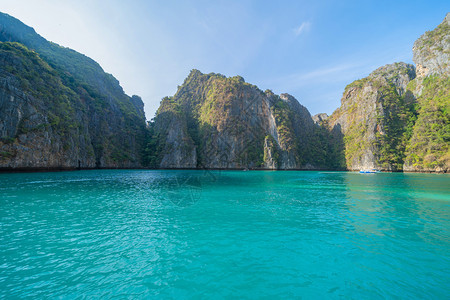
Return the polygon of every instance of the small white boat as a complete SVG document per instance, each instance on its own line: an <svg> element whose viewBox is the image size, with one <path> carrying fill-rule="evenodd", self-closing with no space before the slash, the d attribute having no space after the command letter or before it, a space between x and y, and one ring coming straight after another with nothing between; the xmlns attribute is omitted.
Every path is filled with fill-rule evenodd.
<svg viewBox="0 0 450 300"><path fill-rule="evenodd" d="M367 174L376 173L380 173L381 171L377 169L372 169L368 170L360 170L359 173Z"/></svg>

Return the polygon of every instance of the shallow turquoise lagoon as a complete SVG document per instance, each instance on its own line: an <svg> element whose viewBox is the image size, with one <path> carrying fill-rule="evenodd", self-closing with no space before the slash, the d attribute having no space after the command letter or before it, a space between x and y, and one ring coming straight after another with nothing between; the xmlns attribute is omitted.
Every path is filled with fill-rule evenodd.
<svg viewBox="0 0 450 300"><path fill-rule="evenodd" d="M450 176L430 174L362 174L346 172L192 171L98 170L48 173L0 174L0 298L110 298L114 297L179 299L192 298L282 298L302 297L306 299L341 298L360 298L447 299L450 294Z"/></svg>

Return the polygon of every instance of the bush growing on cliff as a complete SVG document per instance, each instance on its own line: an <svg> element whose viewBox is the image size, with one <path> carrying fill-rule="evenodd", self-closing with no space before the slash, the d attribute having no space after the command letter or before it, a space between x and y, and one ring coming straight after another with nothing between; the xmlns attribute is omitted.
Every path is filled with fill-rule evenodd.
<svg viewBox="0 0 450 300"><path fill-rule="evenodd" d="M405 156L405 149L411 133L411 129L416 118L415 107L413 103L408 103L405 98L399 95L394 85L392 83L380 87L379 91L382 95L380 99L383 107L383 112L378 111L377 123L380 128L377 132L375 145L378 146L378 161L385 169L402 170Z"/></svg>
<svg viewBox="0 0 450 300"><path fill-rule="evenodd" d="M277 125L277 129L279 136L279 140L280 144L284 146L286 151L297 153L299 148L298 145L298 141L293 130L293 113L286 102L279 98L278 98L272 107L272 111Z"/></svg>
<svg viewBox="0 0 450 300"><path fill-rule="evenodd" d="M422 95L418 99L419 108L417 120L413 129L412 136L406 149L406 164L421 169L434 169L436 167L450 169L450 163L450 77L431 76L424 79Z"/></svg>
<svg viewBox="0 0 450 300"><path fill-rule="evenodd" d="M70 130L79 128L81 125L75 118L75 113L74 104L79 102L78 96L70 89L63 85L56 71L40 58L36 52L28 50L26 47L18 43L0 42L0 56L3 58L2 65L5 69L10 70L9 74L14 76L22 86L23 92L27 93L33 97L41 100L45 103L45 107L41 107L43 114L48 114L50 125L63 136L68 134ZM37 128L30 128L23 122L19 126L19 133L24 133Z"/></svg>
<svg viewBox="0 0 450 300"><path fill-rule="evenodd" d="M159 168L159 165L162 158L162 151L164 147L164 141L160 138L160 134L156 132L154 126L155 126L154 122L149 122L149 125L147 129L146 136L146 143L143 150L142 157L142 162L143 166L151 168Z"/></svg>

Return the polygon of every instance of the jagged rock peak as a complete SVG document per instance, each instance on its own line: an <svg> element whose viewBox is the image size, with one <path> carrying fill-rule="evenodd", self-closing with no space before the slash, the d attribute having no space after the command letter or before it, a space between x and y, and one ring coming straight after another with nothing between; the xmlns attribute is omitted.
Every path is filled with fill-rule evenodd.
<svg viewBox="0 0 450 300"><path fill-rule="evenodd" d="M34 169L38 168L55 169L62 168L127 167L141 167L141 162L146 126L142 100L138 97L130 97L125 94L118 81L111 74L105 73L98 63L84 55L46 40L33 29L7 14L0 13L0 108L0 168L11 169Z"/></svg>
<svg viewBox="0 0 450 300"><path fill-rule="evenodd" d="M145 119L144 104L144 103L141 97L137 95L133 95L130 99L131 102L135 108L137 113L142 117Z"/></svg>
<svg viewBox="0 0 450 300"><path fill-rule="evenodd" d="M308 109L299 102L296 98L291 95L287 93L283 93L281 94L280 95L280 99L287 103L292 110L295 111L297 115L301 117L302 121L307 121L309 128L313 123L312 118L310 113Z"/></svg>
<svg viewBox="0 0 450 300"><path fill-rule="evenodd" d="M410 79L414 79L416 75L415 73L415 69L414 65L405 63L403 62L395 62L397 63L390 64L380 67L374 71L369 75L369 78L372 78L381 76L385 78L390 81L391 81L396 78L400 74L408 75Z"/></svg>
<svg viewBox="0 0 450 300"><path fill-rule="evenodd" d="M189 74L185 80L185 82L191 80L189 79L193 79L203 77L210 77L214 76L222 78L226 78L226 76L218 73L204 73L197 69L192 69Z"/></svg>
<svg viewBox="0 0 450 300"><path fill-rule="evenodd" d="M405 92L407 88L407 84L416 77L415 69L413 65L400 62L398 63L389 64L379 68L372 72L369 76L362 79L357 80L348 85L347 86L344 92L344 96L341 101L341 104L348 101L351 95L357 90L364 87L373 86L374 89L381 84L381 85L392 84L394 85L399 95L401 95Z"/></svg>
<svg viewBox="0 0 450 300"><path fill-rule="evenodd" d="M324 113L320 113L318 114L317 114L313 116L312 117L313 120L315 124L320 124L324 121L329 118L328 114Z"/></svg>
<svg viewBox="0 0 450 300"><path fill-rule="evenodd" d="M310 114L306 107L301 104L295 97L287 93L284 93L280 94L280 99L287 103L291 108L297 108L307 112L308 115L311 115Z"/></svg>
<svg viewBox="0 0 450 300"><path fill-rule="evenodd" d="M192 69L186 79L186 80L190 78L193 78L204 75L202 72L197 69Z"/></svg>
<svg viewBox="0 0 450 300"><path fill-rule="evenodd" d="M286 102L298 102L298 100L294 97L291 95L287 93L282 93L281 95L280 93L280 98Z"/></svg>
<svg viewBox="0 0 450 300"><path fill-rule="evenodd" d="M373 80L379 78L384 78L388 82L393 84L396 88L399 95L402 95L406 90L408 83L416 77L416 73L415 68L413 65L401 62L390 64L384 66L377 69L368 76L369 80Z"/></svg>
<svg viewBox="0 0 450 300"><path fill-rule="evenodd" d="M256 86L246 82L241 76L226 77L216 73L204 74L197 70L193 70L173 97L168 97L163 100L155 118L154 127L156 146L161 149L160 155L152 163L161 168L230 168L283 169L318 168L326 165L326 158L315 154L314 149L323 149L318 130L314 123L308 110L289 94L276 95L270 90L262 91Z"/></svg>
<svg viewBox="0 0 450 300"><path fill-rule="evenodd" d="M408 98L402 96L407 95L407 84L415 77L414 66L406 63L394 63L378 68L368 76L352 83L347 86L341 101L341 107L336 110L328 120L329 125L333 128L339 128L345 136L345 159L348 169L352 170L376 168L386 170L400 170L403 162L400 158L385 154L391 149L384 142L388 136L393 142L400 140L401 132L406 125L406 117L409 113ZM404 150L404 144L397 143L398 149Z"/></svg>
<svg viewBox="0 0 450 300"><path fill-rule="evenodd" d="M441 74L450 75L450 14L448 12L443 22L437 26L434 30L425 32L419 39L415 41L413 48L413 60L416 64L417 68L417 77L422 78L428 75Z"/></svg>

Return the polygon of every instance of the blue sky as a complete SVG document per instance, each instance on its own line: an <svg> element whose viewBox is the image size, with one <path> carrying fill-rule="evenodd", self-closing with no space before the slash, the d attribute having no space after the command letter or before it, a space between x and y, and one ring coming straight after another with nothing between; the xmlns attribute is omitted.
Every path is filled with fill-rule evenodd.
<svg viewBox="0 0 450 300"><path fill-rule="evenodd" d="M5 12L21 20L47 39L85 54L100 63L106 72L111 73L119 80L126 93L140 95L144 101L147 118L152 119L162 97L174 94L192 68L206 73L213 72L229 76L240 75L263 90L271 89L276 93L288 92L294 96L314 114L321 112L331 113L339 106L344 87L354 80L367 76L370 72L383 65L400 61L412 63L412 47L415 40L427 30L432 30L443 20L450 7L450 1L344 1L245 1L210 1L78 0L0 0L0 11Z"/></svg>

